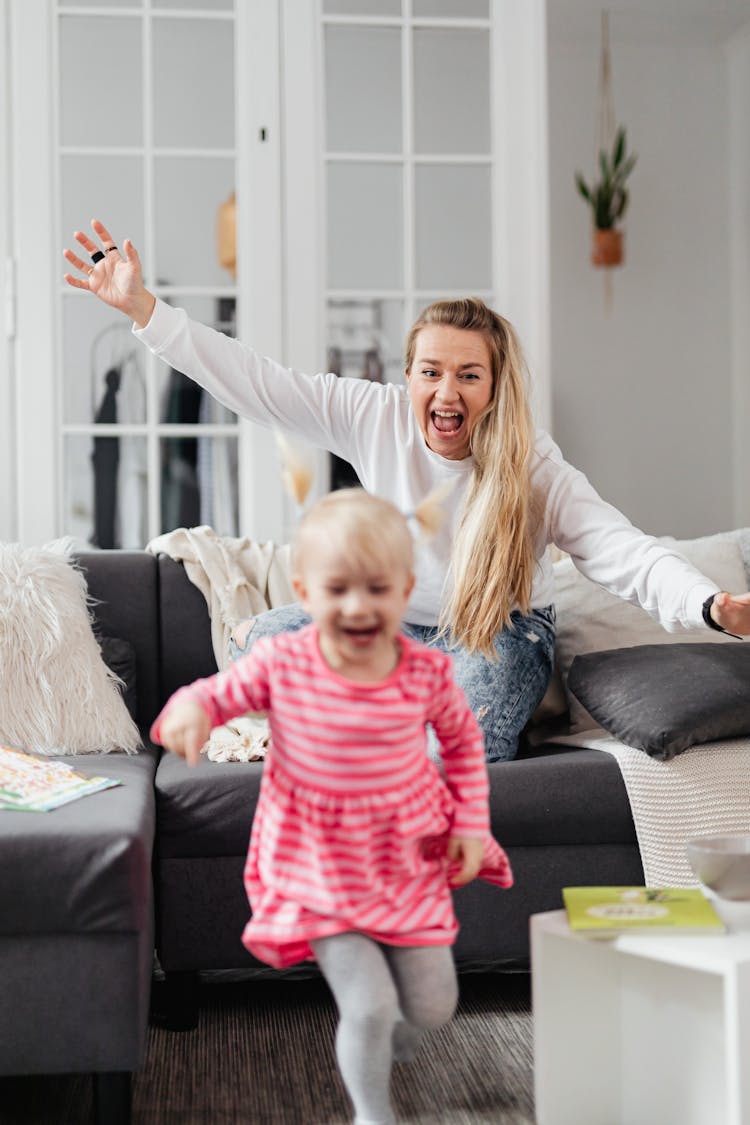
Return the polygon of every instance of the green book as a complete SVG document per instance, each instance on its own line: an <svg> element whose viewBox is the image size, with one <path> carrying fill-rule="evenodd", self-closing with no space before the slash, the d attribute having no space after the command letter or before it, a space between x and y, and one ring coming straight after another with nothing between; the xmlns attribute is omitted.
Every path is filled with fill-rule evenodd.
<svg viewBox="0 0 750 1125"><path fill-rule="evenodd" d="M571 930L595 938L609 938L628 933L668 933L719 934L726 931L726 926L709 900L699 888L604 887L563 887L563 899Z"/></svg>

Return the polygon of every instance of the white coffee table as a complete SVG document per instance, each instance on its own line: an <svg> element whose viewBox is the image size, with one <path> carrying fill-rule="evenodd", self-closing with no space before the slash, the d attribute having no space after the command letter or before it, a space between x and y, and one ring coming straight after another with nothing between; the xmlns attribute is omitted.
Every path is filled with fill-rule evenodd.
<svg viewBox="0 0 750 1125"><path fill-rule="evenodd" d="M630 935L610 941L585 939L570 932L564 910L531 917L532 992L535 1046L535 1090L537 1125L750 1125L750 932L706 936Z"/></svg>

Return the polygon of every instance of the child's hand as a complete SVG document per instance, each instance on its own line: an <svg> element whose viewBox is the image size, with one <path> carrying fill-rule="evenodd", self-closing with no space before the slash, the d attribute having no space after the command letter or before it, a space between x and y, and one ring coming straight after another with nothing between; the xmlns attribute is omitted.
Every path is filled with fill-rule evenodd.
<svg viewBox="0 0 750 1125"><path fill-rule="evenodd" d="M482 839L458 837L449 837L446 856L454 869L459 864L458 870L451 870L450 879L451 886L461 886L473 880L477 875L481 866L484 853L484 845Z"/></svg>
<svg viewBox="0 0 750 1125"><path fill-rule="evenodd" d="M170 751L185 759L189 765L194 766L199 763L201 750L211 733L211 723L208 715L201 705L195 702L181 701L168 706L158 720L158 738L153 738Z"/></svg>

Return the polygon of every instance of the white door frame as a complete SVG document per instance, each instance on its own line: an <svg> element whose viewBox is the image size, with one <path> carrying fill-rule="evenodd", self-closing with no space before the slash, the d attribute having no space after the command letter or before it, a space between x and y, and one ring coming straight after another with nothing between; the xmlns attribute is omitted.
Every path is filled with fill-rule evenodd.
<svg viewBox="0 0 750 1125"><path fill-rule="evenodd" d="M48 0L9 0L10 87L13 126L10 159L13 226L10 253L15 262L16 332L13 350L14 396L16 537L25 544L40 544L56 533L60 481L57 397L57 338L55 289L62 283L63 265L54 218L53 118L50 85L57 70L52 59L52 12ZM28 45L34 43L34 65L29 65Z"/></svg>
<svg viewBox="0 0 750 1125"><path fill-rule="evenodd" d="M15 448L13 354L16 315L15 262L12 256L11 237L13 218L10 176L0 176L0 541L10 541L16 538ZM8 0L0 0L0 167L11 168L11 130L12 124L10 86L10 13Z"/></svg>

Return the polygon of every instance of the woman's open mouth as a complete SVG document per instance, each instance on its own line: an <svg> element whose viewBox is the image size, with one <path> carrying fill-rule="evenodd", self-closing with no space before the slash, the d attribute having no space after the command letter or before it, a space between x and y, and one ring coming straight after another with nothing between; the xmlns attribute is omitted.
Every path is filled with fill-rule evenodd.
<svg viewBox="0 0 750 1125"><path fill-rule="evenodd" d="M432 425L437 432L443 436L450 437L460 432L463 426L464 421L464 417L463 413L456 411L433 410L430 414L430 418Z"/></svg>

